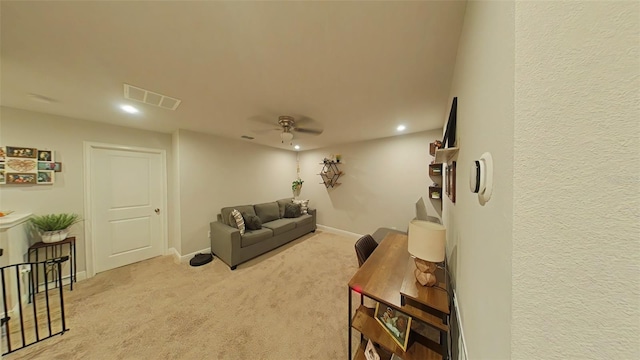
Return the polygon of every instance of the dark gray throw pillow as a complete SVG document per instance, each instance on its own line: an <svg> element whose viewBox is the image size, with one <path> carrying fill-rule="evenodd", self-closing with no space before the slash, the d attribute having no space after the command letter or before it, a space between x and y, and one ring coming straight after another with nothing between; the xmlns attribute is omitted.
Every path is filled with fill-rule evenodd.
<svg viewBox="0 0 640 360"><path fill-rule="evenodd" d="M262 223L260 219L257 215L254 215L244 212L242 214L244 220L245 226L247 230L258 230L262 228Z"/></svg>
<svg viewBox="0 0 640 360"><path fill-rule="evenodd" d="M301 206L300 204L288 203L286 204L285 205L284 218L294 218L299 217L302 215Z"/></svg>

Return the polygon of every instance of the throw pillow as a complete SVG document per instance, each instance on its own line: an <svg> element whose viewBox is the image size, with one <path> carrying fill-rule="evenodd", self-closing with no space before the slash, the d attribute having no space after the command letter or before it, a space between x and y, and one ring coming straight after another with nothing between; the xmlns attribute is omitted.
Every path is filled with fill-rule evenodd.
<svg viewBox="0 0 640 360"><path fill-rule="evenodd" d="M245 224L247 229L250 230L258 230L262 228L262 224L260 219L257 215L253 215L248 213L241 213L244 218Z"/></svg>
<svg viewBox="0 0 640 360"><path fill-rule="evenodd" d="M302 214L308 214L308 206L309 200L295 200L295 199L291 201L295 204L300 204L301 206L301 210Z"/></svg>
<svg viewBox="0 0 640 360"><path fill-rule="evenodd" d="M298 217L302 215L301 206L300 204L287 203L285 206L284 217L285 218L294 218Z"/></svg>
<svg viewBox="0 0 640 360"><path fill-rule="evenodd" d="M243 217L240 212L236 209L235 209L230 213L229 222L229 223L233 225L240 230L240 234L244 236L245 228L245 223Z"/></svg>

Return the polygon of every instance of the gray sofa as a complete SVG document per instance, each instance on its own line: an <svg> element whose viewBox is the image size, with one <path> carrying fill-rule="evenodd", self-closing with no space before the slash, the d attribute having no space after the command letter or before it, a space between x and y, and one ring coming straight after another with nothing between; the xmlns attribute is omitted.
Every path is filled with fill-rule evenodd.
<svg viewBox="0 0 640 360"><path fill-rule="evenodd" d="M242 205L221 208L221 213L217 215L217 221L210 223L211 237L211 252L229 266L233 270L241 263L258 256L311 232L316 232L316 209L308 209L308 213L295 218L284 218L285 203L292 203L292 197L272 202L252 205ZM259 216L262 223L262 228L258 230L246 230L244 235L240 235L240 231L231 224L229 219L231 212L235 209L243 213Z"/></svg>

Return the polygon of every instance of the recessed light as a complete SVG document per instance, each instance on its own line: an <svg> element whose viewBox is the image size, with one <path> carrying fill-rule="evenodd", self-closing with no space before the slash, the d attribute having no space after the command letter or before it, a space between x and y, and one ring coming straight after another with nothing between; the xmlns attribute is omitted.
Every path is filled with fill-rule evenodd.
<svg viewBox="0 0 640 360"><path fill-rule="evenodd" d="M407 128L403 125L400 125L397 127L397 131L403 131Z"/></svg>
<svg viewBox="0 0 640 360"><path fill-rule="evenodd" d="M299 145L295 145L294 147L297 151L298 149L299 151L300 147Z"/></svg>
<svg viewBox="0 0 640 360"><path fill-rule="evenodd" d="M140 111L136 108L130 105L122 105L121 108L124 111L128 113L134 114L139 112Z"/></svg>

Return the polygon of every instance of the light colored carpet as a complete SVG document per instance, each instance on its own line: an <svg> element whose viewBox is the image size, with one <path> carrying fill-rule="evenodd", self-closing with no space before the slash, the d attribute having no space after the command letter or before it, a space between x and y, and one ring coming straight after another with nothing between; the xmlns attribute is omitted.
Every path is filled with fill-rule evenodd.
<svg viewBox="0 0 640 360"><path fill-rule="evenodd" d="M347 359L347 333L348 281L358 268L354 247L355 239L317 231L238 267L234 272L218 259L202 267L191 267L187 264L175 264L172 257L166 256L145 261L99 274L92 278L78 283L72 292L66 292L66 306L69 332L8 355L5 359L280 359Z"/></svg>

